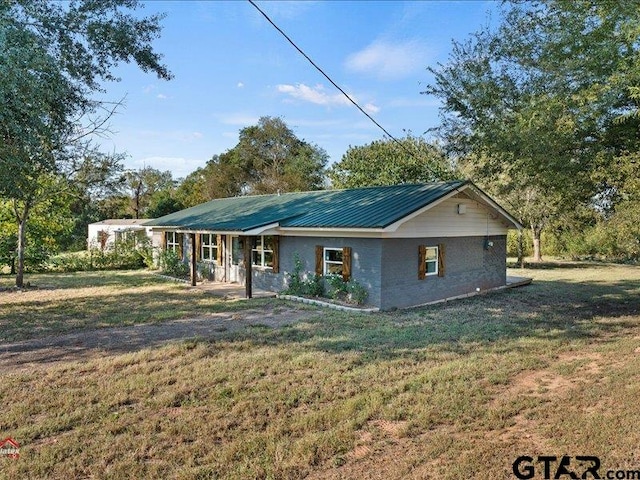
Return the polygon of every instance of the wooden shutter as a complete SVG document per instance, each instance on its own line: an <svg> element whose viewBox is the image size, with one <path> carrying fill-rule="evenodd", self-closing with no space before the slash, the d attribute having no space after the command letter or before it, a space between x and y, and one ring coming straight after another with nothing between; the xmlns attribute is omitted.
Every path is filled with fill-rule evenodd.
<svg viewBox="0 0 640 480"><path fill-rule="evenodd" d="M345 282L349 281L351 274L351 247L343 247L343 260L342 277Z"/></svg>
<svg viewBox="0 0 640 480"><path fill-rule="evenodd" d="M426 277L426 246L422 245L419 245L418 251L419 255L419 259L418 278L423 281Z"/></svg>
<svg viewBox="0 0 640 480"><path fill-rule="evenodd" d="M218 265L222 265L222 239L222 235L216 235L216 240L217 250L216 261Z"/></svg>
<svg viewBox="0 0 640 480"><path fill-rule="evenodd" d="M184 234L180 233L181 234L177 234L178 248L178 255L181 260L184 260Z"/></svg>
<svg viewBox="0 0 640 480"><path fill-rule="evenodd" d="M315 273L318 275L322 276L323 274L323 247L319 245L318 244L315 248Z"/></svg>
<svg viewBox="0 0 640 480"><path fill-rule="evenodd" d="M439 244L438 247L438 276L440 277L444 277L445 273L445 264L444 260L445 250L445 245L443 244Z"/></svg>
<svg viewBox="0 0 640 480"><path fill-rule="evenodd" d="M202 234L196 234L195 237L195 244L194 248L196 249L196 259L197 261L201 260L201 252L202 238Z"/></svg>
<svg viewBox="0 0 640 480"><path fill-rule="evenodd" d="M274 236L272 237L273 245L273 260L272 269L273 273L279 273L279 236Z"/></svg>
<svg viewBox="0 0 640 480"><path fill-rule="evenodd" d="M162 251L166 250L166 242L167 232L163 231L161 232L160 241L160 248Z"/></svg>

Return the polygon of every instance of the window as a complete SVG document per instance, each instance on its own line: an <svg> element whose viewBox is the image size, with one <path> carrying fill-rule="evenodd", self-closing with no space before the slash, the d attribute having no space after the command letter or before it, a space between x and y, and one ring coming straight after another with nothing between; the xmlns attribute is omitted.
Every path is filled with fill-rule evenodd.
<svg viewBox="0 0 640 480"><path fill-rule="evenodd" d="M315 250L315 273L320 276L333 275L341 275L345 282L350 280L351 276L351 262L352 252L351 247L346 246L341 248L329 247L324 247L320 245L316 245Z"/></svg>
<svg viewBox="0 0 640 480"><path fill-rule="evenodd" d="M343 248L333 248L325 247L323 255L324 263L324 268L323 275L343 275Z"/></svg>
<svg viewBox="0 0 640 480"><path fill-rule="evenodd" d="M166 249L176 252L179 252L181 248L180 242L181 238L177 232L168 231L170 232L166 232Z"/></svg>
<svg viewBox="0 0 640 480"><path fill-rule="evenodd" d="M254 238L252 248L252 265L262 267L267 267L272 268L274 265L274 238L271 236L260 236Z"/></svg>
<svg viewBox="0 0 640 480"><path fill-rule="evenodd" d="M433 276L444 277L445 267L444 260L445 248L445 244L439 244L436 246L431 246L419 245L419 262L418 277L422 280L429 276Z"/></svg>
<svg viewBox="0 0 640 480"><path fill-rule="evenodd" d="M426 266L425 275L438 275L438 247L426 247L425 252L425 260Z"/></svg>
<svg viewBox="0 0 640 480"><path fill-rule="evenodd" d="M202 261L217 262L218 255L218 251L217 234L200 234L201 254Z"/></svg>

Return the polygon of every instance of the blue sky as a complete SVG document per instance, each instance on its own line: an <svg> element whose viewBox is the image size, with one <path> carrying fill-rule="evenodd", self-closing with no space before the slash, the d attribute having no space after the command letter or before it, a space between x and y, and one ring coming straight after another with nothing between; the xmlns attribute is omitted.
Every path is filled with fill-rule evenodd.
<svg viewBox="0 0 640 480"><path fill-rule="evenodd" d="M125 97L125 105L112 120L110 138L100 140L104 150L128 153L126 168L152 167L173 172L175 178L184 177L212 157L237 145L239 129L256 123L260 116L281 116L298 137L324 148L333 162L338 162L350 145L363 145L382 137L383 133L350 103L284 39L247 1L170 2L149 1L141 12L145 14L165 12L162 37L153 43L176 78L164 82L132 65L122 65L115 72L123 80L106 85L106 98L116 100ZM492 1L358 2L258 2L259 6L337 83L394 136L403 136L406 129L417 135L438 124L438 102L420 93L432 79L425 68L447 60L453 38L461 40L482 27L496 22L498 5Z"/></svg>

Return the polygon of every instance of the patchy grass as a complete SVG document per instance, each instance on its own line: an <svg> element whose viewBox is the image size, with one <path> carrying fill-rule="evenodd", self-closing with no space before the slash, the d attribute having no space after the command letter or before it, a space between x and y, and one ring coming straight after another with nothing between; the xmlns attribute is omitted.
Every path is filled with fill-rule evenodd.
<svg viewBox="0 0 640 480"><path fill-rule="evenodd" d="M182 283L174 282L141 270L131 271L111 271L29 275L30 288L22 290L12 289L14 277L0 277L0 343L63 333L80 329L131 325L194 317L213 312L242 310L262 303L259 299L253 303L229 301L200 289L193 289Z"/></svg>
<svg viewBox="0 0 640 480"><path fill-rule="evenodd" d="M636 267L579 264L569 268L549 268L512 272L536 278L529 287L408 311L364 316L323 310L309 320L277 330L258 326L223 335L214 340L201 339L81 362L70 362L26 372L0 374L0 437L11 436L22 444L20 460L0 459L0 472L8 478L277 478L439 478L514 478L510 466L519 455L598 455L605 469L640 469L639 407L640 269ZM163 295L194 295L190 290L140 278L140 285L89 287L111 289L112 296L139 291L137 309L160 300L154 289L167 289ZM96 295L95 315L108 319L110 304ZM272 303L246 302L253 307L274 308ZM81 309L78 305L67 316L72 321ZM542 478L542 464L538 464L537 478Z"/></svg>

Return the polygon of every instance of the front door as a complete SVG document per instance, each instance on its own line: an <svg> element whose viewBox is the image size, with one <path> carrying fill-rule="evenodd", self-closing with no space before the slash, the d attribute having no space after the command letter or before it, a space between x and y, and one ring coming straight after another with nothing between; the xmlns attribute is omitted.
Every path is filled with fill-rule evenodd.
<svg viewBox="0 0 640 480"><path fill-rule="evenodd" d="M240 247L240 242L238 236L233 236L229 235L227 238L227 248L226 250L228 254L227 263L229 266L229 281L232 283L236 283L240 282L239 265L242 258L242 251Z"/></svg>

